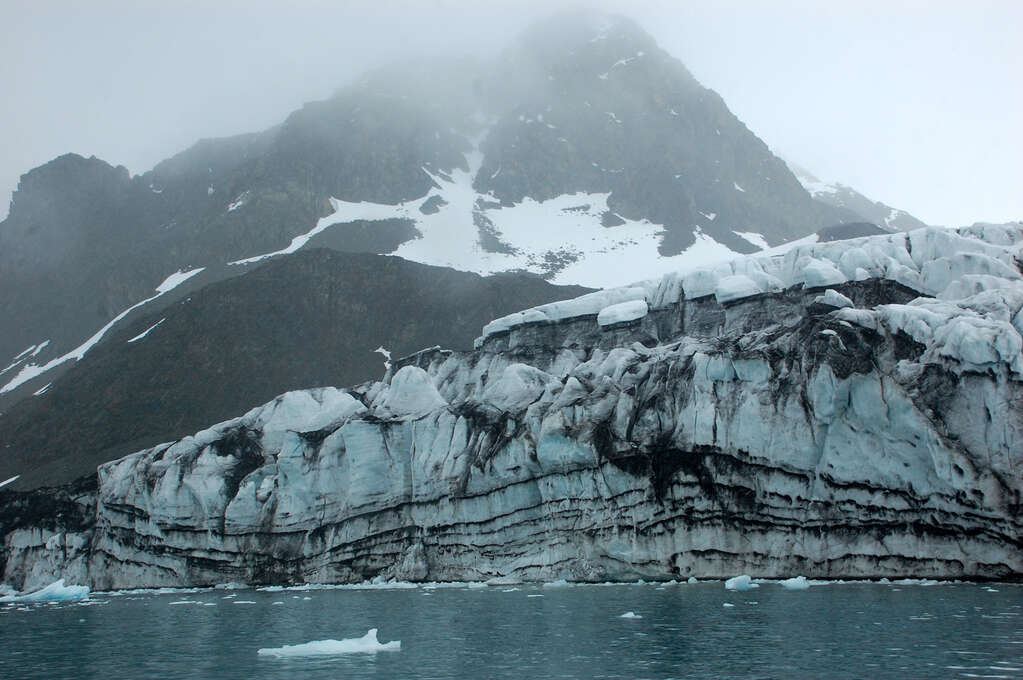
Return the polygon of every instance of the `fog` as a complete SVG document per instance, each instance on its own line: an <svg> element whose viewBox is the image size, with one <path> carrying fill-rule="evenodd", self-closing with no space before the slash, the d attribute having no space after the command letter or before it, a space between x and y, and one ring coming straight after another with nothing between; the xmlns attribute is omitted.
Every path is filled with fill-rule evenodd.
<svg viewBox="0 0 1023 680"><path fill-rule="evenodd" d="M1023 218L1023 173L1020 169L1023 110L1023 3L1011 0L966 3L865 0L857 3L777 1L653 2L614 3L597 0L587 5L626 14L651 33L664 49L684 62L703 84L719 92L736 115L780 156L806 167L822 179L849 184L870 197L904 209L929 223L954 225ZM453 1L295 2L291 8L268 0L154 3L102 0L88 3L0 0L0 70L5 102L0 111L0 191L6 199L22 173L66 152L97 156L139 174L201 138L259 130L278 123L305 101L323 99L373 66L414 55L494 54L535 18L553 10L553 2L457 2ZM8 201L0 199L0 216L6 216Z"/></svg>

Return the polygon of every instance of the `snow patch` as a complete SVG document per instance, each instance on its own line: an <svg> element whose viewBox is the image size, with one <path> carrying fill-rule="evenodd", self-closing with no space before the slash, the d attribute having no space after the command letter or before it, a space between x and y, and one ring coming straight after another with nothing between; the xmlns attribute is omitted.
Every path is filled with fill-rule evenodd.
<svg viewBox="0 0 1023 680"><path fill-rule="evenodd" d="M241 194L232 202L228 205L227 212L232 212L237 209L244 205L248 197L248 192L246 191Z"/></svg>
<svg viewBox="0 0 1023 680"><path fill-rule="evenodd" d="M37 390L32 394L35 396L40 396L48 391L51 386L52 386L52 382L45 385L45 386Z"/></svg>
<svg viewBox="0 0 1023 680"><path fill-rule="evenodd" d="M166 320L166 318L163 318L157 322L141 333L128 340L127 343L133 343L138 341L144 338L152 331Z"/></svg>
<svg viewBox="0 0 1023 680"><path fill-rule="evenodd" d="M204 266L190 271L179 271L167 277L156 289L156 294L129 307L115 317L81 345L62 356L56 358L41 366L34 364L25 365L13 379L0 388L0 393L8 392L48 371L57 366L71 360L80 360L91 348L97 344L112 327L131 312L177 287L190 278L204 271Z"/></svg>
<svg viewBox="0 0 1023 680"><path fill-rule="evenodd" d="M767 250L771 247L766 240L761 234L754 232L744 232L732 231L737 235L753 245L763 250Z"/></svg>
<svg viewBox="0 0 1023 680"><path fill-rule="evenodd" d="M19 476L21 475L16 475L1 482L0 483L0 488L7 485L12 483L21 477Z"/></svg>
<svg viewBox="0 0 1023 680"><path fill-rule="evenodd" d="M384 346L380 346L373 352L381 354L384 357L385 361L384 360L385 371L389 371L392 365L391 362L391 352L383 347Z"/></svg>

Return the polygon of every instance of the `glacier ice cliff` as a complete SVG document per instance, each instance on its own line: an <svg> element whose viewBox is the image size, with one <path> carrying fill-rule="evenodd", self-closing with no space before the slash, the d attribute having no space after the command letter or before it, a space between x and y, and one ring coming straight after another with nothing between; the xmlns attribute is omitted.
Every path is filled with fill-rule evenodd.
<svg viewBox="0 0 1023 680"><path fill-rule="evenodd" d="M471 353L429 349L394 362L383 380L348 389L323 388L294 392L194 435L101 465L95 487L62 499L73 508L64 519L6 524L3 580L25 589L63 578L99 589L220 583L352 582L378 577L408 580L565 579L581 581L753 576L1017 578L1023 573L1021 504L1023 449L1023 227L1010 225L915 232L793 247L776 255L751 256L521 312L489 323Z"/></svg>

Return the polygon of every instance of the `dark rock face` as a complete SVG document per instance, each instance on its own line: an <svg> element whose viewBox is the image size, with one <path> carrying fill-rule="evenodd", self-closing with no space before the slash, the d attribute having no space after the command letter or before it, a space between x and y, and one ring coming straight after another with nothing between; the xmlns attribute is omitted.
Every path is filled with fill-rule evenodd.
<svg viewBox="0 0 1023 680"><path fill-rule="evenodd" d="M907 212L870 199L854 189L841 183L826 183L819 180L808 171L795 165L790 166L800 181L815 200L836 208L850 211L876 225L882 225L889 230L906 231L926 227L925 223Z"/></svg>
<svg viewBox="0 0 1023 680"><path fill-rule="evenodd" d="M0 480L19 474L17 489L63 483L95 470L96 465L159 442L178 438L212 421L232 417L287 390L320 385L356 383L383 375L383 358L372 351L382 345L399 357L438 342L453 348L469 349L477 329L490 319L533 305L575 296L589 289L549 284L532 275L512 274L490 277L412 263L398 258L311 250L271 262L247 274L194 291L188 299L141 318L97 348L42 395L19 402L0 418ZM138 342L127 341L163 319L160 325Z"/></svg>
<svg viewBox="0 0 1023 680"><path fill-rule="evenodd" d="M730 112L720 96L699 84L682 64L659 48L638 26L623 18L570 12L535 26L500 60L489 82L500 83L501 92L494 94L500 116L482 146L486 157L474 187L483 192L491 191L505 203L513 203L529 197L539 201L574 192L612 192L607 205L624 218L649 220L667 226L660 252L673 255L692 244L694 226L739 252L752 252L751 245L733 232L762 232L772 245L796 238L831 222L855 219L854 213L813 202L786 166Z"/></svg>
<svg viewBox="0 0 1023 680"><path fill-rule="evenodd" d="M817 232L820 242L828 242L891 233L887 230L882 228L875 224L863 222L851 222L849 223L833 225L821 229Z"/></svg>

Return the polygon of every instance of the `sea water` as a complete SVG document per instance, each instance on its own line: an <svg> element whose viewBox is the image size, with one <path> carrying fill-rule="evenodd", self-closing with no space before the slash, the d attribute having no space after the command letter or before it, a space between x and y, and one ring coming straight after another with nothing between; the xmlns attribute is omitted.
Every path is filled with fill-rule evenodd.
<svg viewBox="0 0 1023 680"><path fill-rule="evenodd" d="M831 583L795 591L767 581L750 590L727 590L722 582L589 586L423 586L315 589L224 589L94 594L83 600L52 602L9 602L0 604L0 676L7 678L375 678L966 678L1023 678L1023 586L1012 584Z"/></svg>

